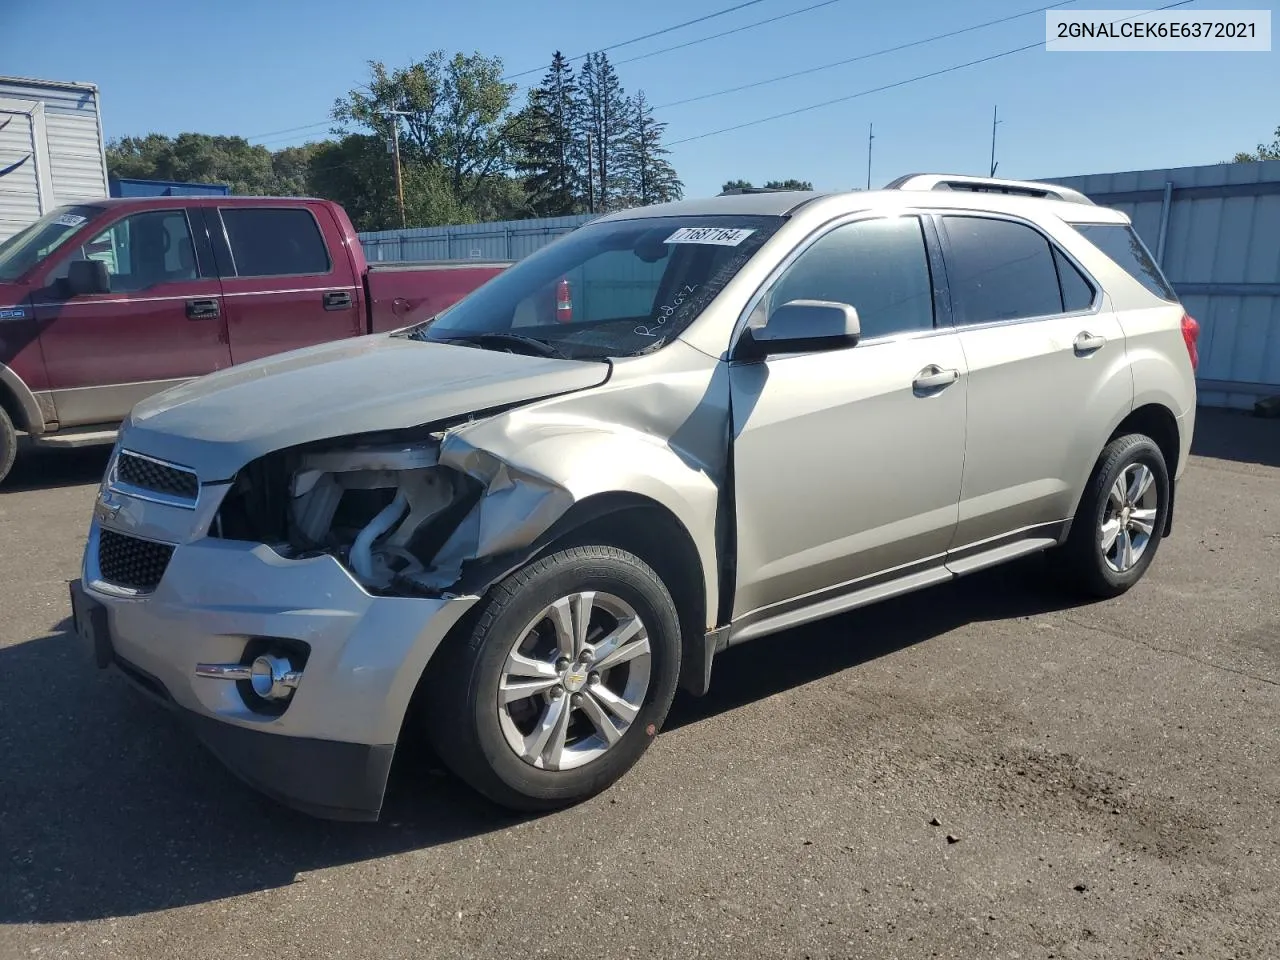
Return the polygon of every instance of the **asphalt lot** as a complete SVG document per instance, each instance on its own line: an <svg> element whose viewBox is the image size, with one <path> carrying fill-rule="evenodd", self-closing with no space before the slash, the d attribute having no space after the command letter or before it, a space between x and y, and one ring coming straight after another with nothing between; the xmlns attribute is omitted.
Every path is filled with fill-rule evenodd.
<svg viewBox="0 0 1280 960"><path fill-rule="evenodd" d="M1280 422L1202 411L1195 458L1180 489L1176 529L1143 584L1116 602L1075 607L1049 585L1039 558L736 649L720 658L709 697L678 700L669 726L637 768L610 792L573 810L523 821L498 812L414 755L400 759L382 824L334 825L284 811L241 787L166 714L90 664L69 635L66 581L74 576L105 449L32 455L0 492L0 957L548 957L1275 957L1280 951L1280 590Z"/></svg>

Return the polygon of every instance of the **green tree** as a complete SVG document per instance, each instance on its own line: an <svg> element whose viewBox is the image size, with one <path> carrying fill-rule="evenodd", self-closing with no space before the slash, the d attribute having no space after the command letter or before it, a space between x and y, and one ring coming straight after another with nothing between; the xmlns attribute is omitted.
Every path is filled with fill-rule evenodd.
<svg viewBox="0 0 1280 960"><path fill-rule="evenodd" d="M336 141L329 141L318 145L310 160L306 193L341 203L358 231L395 229L400 226L399 207L393 166L383 138L371 135L353 134ZM412 225L429 225L467 222L471 217L468 210L452 193L444 171L438 166L417 164L405 166L402 172L405 196L406 220Z"/></svg>
<svg viewBox="0 0 1280 960"><path fill-rule="evenodd" d="M1269 144L1259 143L1255 152L1251 153L1243 152L1237 153L1233 159L1234 163L1242 163L1266 160L1280 160L1280 126L1275 129L1275 139Z"/></svg>
<svg viewBox="0 0 1280 960"><path fill-rule="evenodd" d="M624 202L641 206L681 199L683 195L683 185L672 166L666 158L670 153L661 143L667 124L653 117L653 109L643 91L639 91L634 99L629 102L628 123L624 140L625 148L619 162Z"/></svg>
<svg viewBox="0 0 1280 960"><path fill-rule="evenodd" d="M281 196L303 196L312 191L309 180L312 161L317 154L325 148L325 143L310 142L302 145L286 147L271 154L272 181L271 193Z"/></svg>
<svg viewBox="0 0 1280 960"><path fill-rule="evenodd" d="M619 164L627 148L628 110L624 91L614 68L604 52L589 54L584 63L579 79L583 102L579 134L590 160L588 195L596 212L605 212L617 206L618 196L624 188Z"/></svg>
<svg viewBox="0 0 1280 960"><path fill-rule="evenodd" d="M536 216L561 216L574 214L585 208L585 151L574 135L581 127L582 100L572 66L560 51L556 51L548 71L540 85L529 92L528 103L517 124L515 169L523 178L529 206Z"/></svg>
<svg viewBox="0 0 1280 960"><path fill-rule="evenodd" d="M110 175L126 178L155 179L228 184L235 194L262 195L276 192L271 152L265 147L252 145L243 137L210 135L189 132L173 137L154 133L139 137L127 137L111 141L106 150Z"/></svg>
<svg viewBox="0 0 1280 960"><path fill-rule="evenodd" d="M501 59L458 53L449 58L439 49L406 67L390 70L380 61L369 61L370 82L334 102L333 117L342 129L351 124L387 138L392 133L393 110L405 113L398 119L403 134L402 159L406 172L418 166L429 180L443 174L456 200L466 205L488 186L487 180L500 176L508 165L512 119L507 115L516 85L502 83L503 68Z"/></svg>
<svg viewBox="0 0 1280 960"><path fill-rule="evenodd" d="M812 182L794 179L786 180L773 180L766 182L764 189L790 191L812 191L814 188Z"/></svg>
<svg viewBox="0 0 1280 960"><path fill-rule="evenodd" d="M788 191L812 191L814 188L812 182L795 179L771 180L765 183L762 189ZM722 193L731 190L749 190L756 189L750 181L742 180L732 180L725 183L722 187Z"/></svg>

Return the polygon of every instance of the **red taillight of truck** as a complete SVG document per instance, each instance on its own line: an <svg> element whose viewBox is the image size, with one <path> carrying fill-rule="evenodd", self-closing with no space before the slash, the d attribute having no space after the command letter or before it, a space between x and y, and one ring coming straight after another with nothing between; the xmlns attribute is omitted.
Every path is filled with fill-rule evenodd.
<svg viewBox="0 0 1280 960"><path fill-rule="evenodd" d="M1198 368L1198 340L1200 332L1200 324L1188 314L1184 313L1181 322L1181 329L1184 341L1194 370Z"/></svg>
<svg viewBox="0 0 1280 960"><path fill-rule="evenodd" d="M573 316L571 285L567 279L562 279L557 283L556 294L556 321L566 324L572 322Z"/></svg>

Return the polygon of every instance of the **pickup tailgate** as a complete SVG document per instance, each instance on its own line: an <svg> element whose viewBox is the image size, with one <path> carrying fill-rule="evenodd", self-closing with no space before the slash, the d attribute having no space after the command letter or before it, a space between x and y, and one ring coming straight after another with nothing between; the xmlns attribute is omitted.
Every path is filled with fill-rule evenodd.
<svg viewBox="0 0 1280 960"><path fill-rule="evenodd" d="M426 320L452 305L512 264L500 261L437 261L420 263L401 263L369 265L367 279L371 333L385 332Z"/></svg>

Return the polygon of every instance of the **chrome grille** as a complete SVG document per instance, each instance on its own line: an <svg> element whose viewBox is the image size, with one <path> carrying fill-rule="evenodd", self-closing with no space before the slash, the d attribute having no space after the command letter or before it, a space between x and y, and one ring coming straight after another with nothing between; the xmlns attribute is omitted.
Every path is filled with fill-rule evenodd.
<svg viewBox="0 0 1280 960"><path fill-rule="evenodd" d="M120 451L116 466L116 476L119 481L139 489L193 501L197 498L199 485L197 475L189 470L125 451Z"/></svg>
<svg viewBox="0 0 1280 960"><path fill-rule="evenodd" d="M172 556L174 546L141 539L104 529L99 529L98 567L103 580L114 585L142 591L154 590L158 585Z"/></svg>

